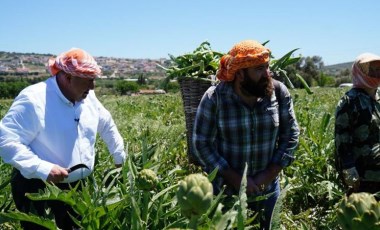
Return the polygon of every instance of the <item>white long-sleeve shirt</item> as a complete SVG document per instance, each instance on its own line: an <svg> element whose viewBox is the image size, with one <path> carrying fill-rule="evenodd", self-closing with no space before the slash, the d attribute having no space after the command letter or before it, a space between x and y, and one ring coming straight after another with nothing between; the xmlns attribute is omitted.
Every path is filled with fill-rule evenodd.
<svg viewBox="0 0 380 230"><path fill-rule="evenodd" d="M9 163L20 171L25 178L35 178L46 180L53 166L57 165L68 168L80 163L87 165L91 170L80 170L73 176L64 181L71 182L87 176L93 171L95 156L95 145L97 132L105 142L114 159L114 164L120 164L124 162L126 155L123 140L110 114L99 101L92 90L84 100L73 104L63 95L59 88L55 76L44 81L30 86L24 89L15 99L8 112L0 122L0 155L5 163Z"/></svg>

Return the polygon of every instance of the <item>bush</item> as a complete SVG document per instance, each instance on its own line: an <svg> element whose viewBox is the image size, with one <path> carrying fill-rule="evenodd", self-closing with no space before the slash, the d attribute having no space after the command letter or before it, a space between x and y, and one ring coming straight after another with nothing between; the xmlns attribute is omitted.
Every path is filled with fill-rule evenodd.
<svg viewBox="0 0 380 230"><path fill-rule="evenodd" d="M116 82L116 86L115 87L117 92L121 95L125 95L131 93L138 92L139 88L138 84L135 82L131 82L120 80Z"/></svg>
<svg viewBox="0 0 380 230"><path fill-rule="evenodd" d="M16 81L14 82L0 82L0 98L13 98L17 96L21 90L28 86L30 84L24 81Z"/></svg>

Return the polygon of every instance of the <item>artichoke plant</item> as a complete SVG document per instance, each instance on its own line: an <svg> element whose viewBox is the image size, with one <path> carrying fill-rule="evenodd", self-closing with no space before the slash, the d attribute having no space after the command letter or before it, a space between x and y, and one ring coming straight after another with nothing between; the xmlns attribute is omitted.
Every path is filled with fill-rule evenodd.
<svg viewBox="0 0 380 230"><path fill-rule="evenodd" d="M158 182L158 178L155 172L149 169L142 169L138 174L136 178L136 186L140 189L145 191L149 191L153 190L156 186Z"/></svg>
<svg viewBox="0 0 380 230"><path fill-rule="evenodd" d="M353 193L348 197L344 197L340 203L338 209L337 217L340 225L344 230L348 230L376 229L380 229L380 203L376 201L374 195L367 193Z"/></svg>
<svg viewBox="0 0 380 230"><path fill-rule="evenodd" d="M213 198L213 189L212 185L206 176L199 174L190 174L183 179L180 183L177 193L177 199L183 215L189 218L195 217L199 217L207 211L211 205Z"/></svg>

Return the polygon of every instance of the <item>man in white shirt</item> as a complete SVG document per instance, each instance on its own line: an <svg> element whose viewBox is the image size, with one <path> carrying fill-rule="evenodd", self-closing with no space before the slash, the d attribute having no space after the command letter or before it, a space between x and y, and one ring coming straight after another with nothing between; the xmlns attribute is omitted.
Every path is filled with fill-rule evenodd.
<svg viewBox="0 0 380 230"><path fill-rule="evenodd" d="M25 193L34 192L44 188L44 181L55 183L59 188L66 189L70 187L69 183L74 183L88 176L94 169L96 135L99 133L101 138L105 141L117 167L122 165L126 157L123 140L110 114L95 96L94 91L95 78L101 74L101 70L92 56L80 49L72 49L48 61L49 70L52 76L47 80L25 88L15 99L8 112L0 122L0 156L4 162L12 165L15 169L11 184L13 197L17 208L26 213L30 211L32 202L25 197ZM57 226L62 229L71 229L76 226L68 214L75 215L71 208L59 202L49 202L50 207L55 215ZM40 202L33 202L33 207L41 216L44 212L44 204ZM23 229L37 229L39 226L26 222L22 222ZM78 165L83 167L75 167L73 171L69 169Z"/></svg>

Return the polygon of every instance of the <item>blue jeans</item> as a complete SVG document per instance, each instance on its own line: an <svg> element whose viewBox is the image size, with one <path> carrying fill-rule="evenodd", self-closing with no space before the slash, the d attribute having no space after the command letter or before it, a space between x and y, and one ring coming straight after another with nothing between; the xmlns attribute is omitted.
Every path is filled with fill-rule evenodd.
<svg viewBox="0 0 380 230"><path fill-rule="evenodd" d="M280 187L279 180L277 177L267 188L267 190L262 193L248 196L248 198L253 198L262 196L270 194L265 200L255 201L248 203L248 209L258 213L257 219L260 224L260 229L270 230L271 217L277 200L280 194ZM228 196L224 199L224 206L225 204L224 211L225 211L232 207L233 201L232 195L237 195L238 191L233 190L231 187L227 187L224 191L224 194ZM213 183L214 191L215 196L219 194L220 190L217 184L214 179Z"/></svg>
<svg viewBox="0 0 380 230"><path fill-rule="evenodd" d="M256 212L261 212L261 215L258 215L258 218L260 218L260 229L262 229L269 230L270 228L271 219L275 204L280 194L280 187L278 178L272 182L271 186L269 186L268 190L267 190L258 196L265 195L272 193L267 199L248 203L248 208Z"/></svg>

